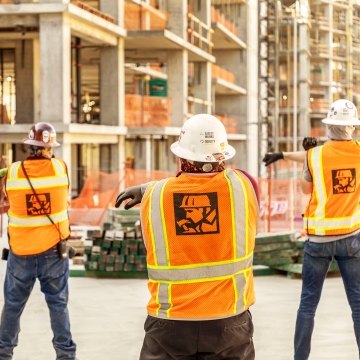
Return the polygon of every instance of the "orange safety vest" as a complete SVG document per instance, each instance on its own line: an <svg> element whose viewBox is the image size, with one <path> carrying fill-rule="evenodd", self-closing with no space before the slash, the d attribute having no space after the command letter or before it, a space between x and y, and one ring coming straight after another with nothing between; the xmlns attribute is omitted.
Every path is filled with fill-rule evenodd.
<svg viewBox="0 0 360 360"><path fill-rule="evenodd" d="M258 214L258 203L254 190L249 179L239 171L226 170L216 174L182 174L178 177L163 179L148 187L145 193L141 206L141 216L143 236L147 250L147 263L149 279L148 285L151 295L147 308L149 315L162 318L192 320L206 320L229 317L243 312L255 302L252 265Z"/></svg>
<svg viewBox="0 0 360 360"><path fill-rule="evenodd" d="M360 194L360 143L355 141L330 141L323 145L313 148L309 150L307 155L308 167L313 179L313 190L307 207L304 216L304 226L308 234L320 236L348 234L360 228L360 208L359 204Z"/></svg>
<svg viewBox="0 0 360 360"><path fill-rule="evenodd" d="M9 202L8 219L8 226L9 244L13 252L18 255L29 255L41 253L47 250L59 242L60 238L65 240L69 235L68 200L69 186L69 182L66 165L62 160L53 158L50 160L46 159L32 160L28 160L24 162L25 169L38 196L38 200L35 196L21 167L21 162L16 162L10 165L7 172L5 187ZM55 224L52 224L46 214L49 215Z"/></svg>

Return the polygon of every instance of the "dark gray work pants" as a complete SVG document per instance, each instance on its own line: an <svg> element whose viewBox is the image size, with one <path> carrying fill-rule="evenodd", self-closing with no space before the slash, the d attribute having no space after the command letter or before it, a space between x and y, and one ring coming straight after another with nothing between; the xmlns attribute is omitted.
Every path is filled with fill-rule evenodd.
<svg viewBox="0 0 360 360"><path fill-rule="evenodd" d="M146 332L139 360L251 360L255 359L255 354L253 342L253 325L251 315L249 311L245 311L244 313L224 319L203 321L191 321L169 320L161 319L150 316L147 317L144 326Z"/></svg>

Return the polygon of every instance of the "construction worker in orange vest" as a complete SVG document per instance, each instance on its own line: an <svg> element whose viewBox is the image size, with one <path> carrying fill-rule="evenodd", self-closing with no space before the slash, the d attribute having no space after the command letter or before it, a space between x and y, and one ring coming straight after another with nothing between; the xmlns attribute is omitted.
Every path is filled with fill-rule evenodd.
<svg viewBox="0 0 360 360"><path fill-rule="evenodd" d="M255 358L253 342L253 326L249 309L255 300L252 264L258 216L257 184L250 175L240 170L225 169L225 161L235 156L235 149L228 144L226 131L223 125L216 117L206 114L198 114L188 119L182 127L179 139L171 145L171 150L180 160L181 171L177 176L127 189L118 196L115 206L119 207L124 200L131 199L124 207L129 208L141 201L141 220L143 237L147 250L148 286L151 296L147 308L148 315L144 327L146 332L139 360L198 359L228 359L249 360Z"/></svg>
<svg viewBox="0 0 360 360"><path fill-rule="evenodd" d="M3 259L7 259L7 267L4 285L4 302L0 325L0 359L5 360L12 359L14 347L18 345L18 335L20 331L20 318L37 278L50 311L51 326L53 333L53 344L56 354L56 359L76 359L76 346L71 335L69 316L67 305L68 301L68 284L69 264L66 240L70 236L68 212L69 178L66 165L63 160L55 158L53 154L53 148L60 145L56 140L56 131L50 123L40 122L32 126L24 143L30 146L30 156L24 161L15 162L8 166L5 181L5 190L9 201L8 220L8 238L10 251L3 254ZM36 354L29 354L30 358L36 358Z"/></svg>
<svg viewBox="0 0 360 360"><path fill-rule="evenodd" d="M311 147L307 152L297 152L266 154L263 160L267 165L282 158L304 162L304 173L301 182L302 189L305 194L311 194L309 202L304 215L304 225L308 239L305 243L302 276L303 281L300 305L298 310L295 330L294 347L294 360L305 360L309 358L315 313L319 302L325 277L332 259L337 261L343 281L348 301L351 307L356 339L360 354L360 203L360 143L353 140L352 136L356 126L360 126L357 109L351 101L341 99L334 102L329 110L326 118L321 121L327 125L328 136L330 140L321 146Z"/></svg>

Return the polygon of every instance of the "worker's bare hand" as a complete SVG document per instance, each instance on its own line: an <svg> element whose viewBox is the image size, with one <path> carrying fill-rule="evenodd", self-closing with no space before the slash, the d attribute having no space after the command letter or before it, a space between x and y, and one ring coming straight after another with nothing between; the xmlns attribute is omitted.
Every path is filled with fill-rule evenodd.
<svg viewBox="0 0 360 360"><path fill-rule="evenodd" d="M273 153L266 153L263 159L262 160L265 164L265 166L268 166L273 163L279 160L284 159L284 156L282 152L277 152Z"/></svg>
<svg viewBox="0 0 360 360"><path fill-rule="evenodd" d="M126 203L124 207L127 210L140 203L143 195L141 189L141 185L137 185L139 186L130 187L121 192L118 196L115 203L115 208L119 208L123 201L130 199L132 199Z"/></svg>
<svg viewBox="0 0 360 360"><path fill-rule="evenodd" d="M306 151L312 148L317 146L318 144L317 139L314 137L304 137L302 144L303 147Z"/></svg>

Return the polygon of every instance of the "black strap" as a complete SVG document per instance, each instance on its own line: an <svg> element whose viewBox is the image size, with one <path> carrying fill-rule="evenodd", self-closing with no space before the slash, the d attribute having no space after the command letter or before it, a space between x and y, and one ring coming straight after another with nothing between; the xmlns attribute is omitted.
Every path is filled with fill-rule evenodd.
<svg viewBox="0 0 360 360"><path fill-rule="evenodd" d="M33 186L27 173L25 169L24 163L22 160L21 165L22 169L27 180L29 184L36 199L44 213L50 221L56 228L59 234L60 241L64 240L63 239L63 237L60 231L59 226L60 225L55 224L53 220L47 212L46 214L46 211L43 206Z"/></svg>

